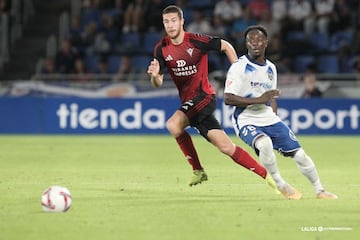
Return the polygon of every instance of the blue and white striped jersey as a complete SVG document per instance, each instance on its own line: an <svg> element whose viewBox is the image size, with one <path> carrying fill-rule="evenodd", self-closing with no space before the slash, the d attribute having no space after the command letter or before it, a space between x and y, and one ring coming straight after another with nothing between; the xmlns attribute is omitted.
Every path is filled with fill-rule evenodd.
<svg viewBox="0 0 360 240"><path fill-rule="evenodd" d="M259 97L266 91L277 88L277 73L276 66L271 61L267 60L265 64L254 63L248 55L243 55L231 66L227 74L224 92L229 93L243 97ZM246 107L236 107L233 116L233 123L236 124L236 128L239 129L245 125L265 126L273 124L280 121L280 118L275 114L270 106L263 104L256 104L254 105L249 105Z"/></svg>

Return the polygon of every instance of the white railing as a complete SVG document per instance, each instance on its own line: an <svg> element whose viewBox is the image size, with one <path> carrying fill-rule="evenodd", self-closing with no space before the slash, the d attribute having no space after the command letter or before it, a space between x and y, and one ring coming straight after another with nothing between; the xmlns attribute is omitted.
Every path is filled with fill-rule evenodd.
<svg viewBox="0 0 360 240"><path fill-rule="evenodd" d="M337 97L360 98L360 74L318 74L317 77L319 79L318 84L319 88L323 91L325 97ZM81 75L75 74L35 74L32 78L33 81L40 81L46 83L68 83L85 88L85 89L95 85L118 83L122 83L123 81L115 80L120 78L115 74L85 74ZM280 74L278 77L278 87L281 89L282 97L289 98L296 98L300 97L304 89L304 84L302 81L302 75L296 74ZM123 82L124 83L149 86L149 76L144 72L132 74L132 80ZM210 73L209 78L219 95L221 97L224 84L224 78L219 79L214 77ZM165 75L164 79L165 79L163 88L174 88L174 85L169 75ZM128 79L125 75L123 78Z"/></svg>

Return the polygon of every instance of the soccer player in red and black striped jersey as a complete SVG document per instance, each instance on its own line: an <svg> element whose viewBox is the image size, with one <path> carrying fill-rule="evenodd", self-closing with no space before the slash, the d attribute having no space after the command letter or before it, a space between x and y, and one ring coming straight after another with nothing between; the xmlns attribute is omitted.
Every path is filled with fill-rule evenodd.
<svg viewBox="0 0 360 240"><path fill-rule="evenodd" d="M234 144L221 127L219 123L213 114L216 108L216 98L215 91L208 79L208 61L207 52L214 50L224 52L231 63L237 61L237 55L231 44L225 40L215 37L187 32L184 29L184 20L182 11L178 6L170 5L163 10L163 23L167 36L158 42L154 49L154 58L151 62L147 71L151 78L151 82L154 87L159 87L162 85L164 76L163 72L166 67L174 82L178 90L182 105L175 112L167 121L167 128L175 139L186 158L191 165L193 170L193 176L189 183L190 187L207 180L207 176L199 160L197 152L190 136L185 128L189 126L196 128L202 136L219 149L219 151L229 156L238 164L254 172L264 179L272 187L276 189L274 182L264 167L257 162L246 150Z"/></svg>

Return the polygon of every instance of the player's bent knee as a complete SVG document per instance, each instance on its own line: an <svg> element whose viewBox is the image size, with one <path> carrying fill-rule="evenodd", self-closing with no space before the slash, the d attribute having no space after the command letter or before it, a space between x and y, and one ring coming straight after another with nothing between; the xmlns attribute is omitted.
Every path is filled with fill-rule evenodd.
<svg viewBox="0 0 360 240"><path fill-rule="evenodd" d="M313 161L312 160L301 147L296 153L295 153L293 158L298 165L302 167L313 167L314 165Z"/></svg>
<svg viewBox="0 0 360 240"><path fill-rule="evenodd" d="M273 154L273 146L272 142L270 138L266 136L260 138L255 142L255 146L261 153L269 156Z"/></svg>
<svg viewBox="0 0 360 240"><path fill-rule="evenodd" d="M295 160L298 159L302 159L306 158L306 154L304 150L301 148L297 150L293 155L293 156Z"/></svg>
<svg viewBox="0 0 360 240"><path fill-rule="evenodd" d="M166 126L171 135L176 137L180 135L183 131L183 129L176 124L175 123L175 122L170 120L166 122Z"/></svg>
<svg viewBox="0 0 360 240"><path fill-rule="evenodd" d="M173 131L173 126L172 122L168 120L166 123L166 128L167 128L170 133L172 129Z"/></svg>

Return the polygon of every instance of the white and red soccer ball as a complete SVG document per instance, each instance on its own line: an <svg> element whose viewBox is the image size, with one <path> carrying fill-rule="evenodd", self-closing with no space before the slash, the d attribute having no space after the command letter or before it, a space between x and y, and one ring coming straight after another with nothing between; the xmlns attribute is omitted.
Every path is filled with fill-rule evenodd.
<svg viewBox="0 0 360 240"><path fill-rule="evenodd" d="M51 186L44 191L41 198L41 203L42 207L45 212L66 212L70 207L72 203L72 199L71 194L67 188L66 187L58 186Z"/></svg>

